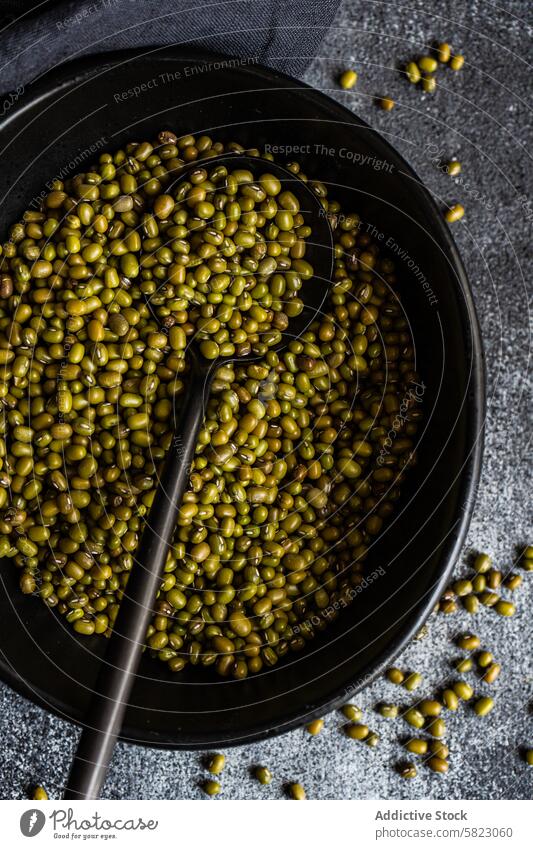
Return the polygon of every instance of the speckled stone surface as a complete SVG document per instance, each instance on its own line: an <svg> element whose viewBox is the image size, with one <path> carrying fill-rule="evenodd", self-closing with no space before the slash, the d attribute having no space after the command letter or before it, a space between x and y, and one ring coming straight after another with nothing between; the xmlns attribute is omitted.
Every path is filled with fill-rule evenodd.
<svg viewBox="0 0 533 849"><path fill-rule="evenodd" d="M530 538L531 447L531 378L529 374L530 337L527 290L531 275L530 239L533 211L524 200L527 176L531 171L531 110L527 101L530 71L526 63L531 27L531 8L525 0L504 0L498 5L472 0L408 0L404 3L345 1L318 57L307 72L306 80L347 104L382 133L407 157L439 201L462 200L468 212L454 230L473 288L487 354L489 400L484 471L466 551L484 547L505 570L511 568L518 548ZM493 688L497 703L490 716L479 720L469 708L447 716L451 771L438 777L422 766L414 781L401 780L392 766L403 758L400 741L408 729L402 720L384 720L371 709L378 700L406 699L399 689L381 679L358 697L370 725L382 736L377 750L349 740L340 731L341 717L329 715L322 733L313 739L303 729L265 743L229 751L223 779L224 799L282 798L284 781L302 781L311 799L375 798L532 798L533 772L519 757L520 746L533 746L531 715L533 702L532 639L533 575L524 575L524 585L517 595L517 615L509 621L484 608L473 620L465 613L430 618L428 635L406 649L398 665L424 672L423 692L428 695L450 674L450 662L458 653L450 639L463 629L474 628L504 667L500 680ZM43 782L52 796L58 799L78 733L71 727L0 686L0 798L23 798L30 781ZM206 775L200 754L154 751L120 744L116 750L104 794L106 798L178 799L203 797L198 784ZM399 76L397 65L421 51L432 38L446 39L466 54L466 65L462 73L441 72L437 95L424 95ZM437 171L427 144L436 144L444 157L457 156L463 164L464 185ZM351 65L360 73L355 93L343 94L334 83L339 71ZM267 764L276 777L268 789L249 778L252 765ZM391 114L375 108L374 95L389 93L398 104ZM464 560L457 564L457 575L465 572Z"/></svg>

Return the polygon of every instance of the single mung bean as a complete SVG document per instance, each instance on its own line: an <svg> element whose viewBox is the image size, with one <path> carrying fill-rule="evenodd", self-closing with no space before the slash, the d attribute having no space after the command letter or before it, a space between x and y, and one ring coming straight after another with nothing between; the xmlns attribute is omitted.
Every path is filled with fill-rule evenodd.
<svg viewBox="0 0 533 849"><path fill-rule="evenodd" d="M257 766L254 771L254 775L261 785L269 785L272 781L272 774L270 770L266 767L262 766Z"/></svg>
<svg viewBox="0 0 533 849"><path fill-rule="evenodd" d="M363 716L363 712L360 708L355 705L351 704L345 704L341 709L342 715L347 719L352 722L359 722Z"/></svg>
<svg viewBox="0 0 533 849"><path fill-rule="evenodd" d="M445 773L448 771L449 767L447 760L446 760L434 755L427 762L427 766L434 772L441 773Z"/></svg>
<svg viewBox="0 0 533 849"><path fill-rule="evenodd" d="M476 659L479 667L484 668L489 666L493 661L493 656L491 652L486 650L482 650L478 655Z"/></svg>
<svg viewBox="0 0 533 849"><path fill-rule="evenodd" d="M489 590L486 590L479 594L479 599L481 603L485 606L491 607L495 606L498 602L500 598L498 594Z"/></svg>
<svg viewBox="0 0 533 849"><path fill-rule="evenodd" d="M447 745L439 739L434 739L429 742L429 751L430 753L439 757L442 759L447 759L449 755L449 749Z"/></svg>
<svg viewBox="0 0 533 849"><path fill-rule="evenodd" d="M463 55L459 54L454 54L449 61L449 65L452 70L457 71L461 70L464 64L465 59Z"/></svg>
<svg viewBox="0 0 533 849"><path fill-rule="evenodd" d="M472 651L475 649L480 647L480 640L478 636L471 634L464 634L457 639L457 646L462 649L468 651Z"/></svg>
<svg viewBox="0 0 533 849"><path fill-rule="evenodd" d="M435 53L436 51L438 61L443 64L445 64L449 62L451 54L451 47L449 43L445 42L441 43L438 43L435 48Z"/></svg>
<svg viewBox="0 0 533 849"><path fill-rule="evenodd" d="M494 700L490 697L481 697L475 702L474 706L474 710L477 716L485 716L493 709L494 705Z"/></svg>
<svg viewBox="0 0 533 849"><path fill-rule="evenodd" d="M508 589L512 591L516 590L522 583L522 578L519 574L513 573L507 576L504 582L504 586Z"/></svg>
<svg viewBox="0 0 533 849"><path fill-rule="evenodd" d="M381 703L376 708L378 713L385 718L396 718L399 713L399 706L387 703Z"/></svg>
<svg viewBox="0 0 533 849"><path fill-rule="evenodd" d="M462 602L463 606L468 613L473 614L477 613L479 609L480 602L476 595L470 594L462 598Z"/></svg>
<svg viewBox="0 0 533 849"><path fill-rule="evenodd" d="M501 665L497 663L491 663L486 669L482 675L482 679L486 684L492 684L499 676L501 672Z"/></svg>
<svg viewBox="0 0 533 849"><path fill-rule="evenodd" d="M218 782L213 780L209 780L203 783L203 789L206 794L210 796L214 796L219 795L222 789L221 784Z"/></svg>
<svg viewBox="0 0 533 849"><path fill-rule="evenodd" d="M472 593L473 589L472 584L469 580L463 579L454 582L453 589L456 595L460 597L465 596Z"/></svg>
<svg viewBox="0 0 533 849"><path fill-rule="evenodd" d="M403 682L403 686L409 691L412 691L419 687L422 681L422 675L417 672L412 672L407 676Z"/></svg>
<svg viewBox="0 0 533 849"><path fill-rule="evenodd" d="M209 772L215 775L219 775L223 771L225 764L225 756L222 754L216 754L211 757L208 763L207 767Z"/></svg>
<svg viewBox="0 0 533 849"><path fill-rule="evenodd" d="M446 167L446 171L448 175L453 177L457 176L461 173L462 167L459 161L454 159L447 162Z"/></svg>
<svg viewBox="0 0 533 849"><path fill-rule="evenodd" d="M434 699L422 699L418 704L418 708L423 715L427 717L438 717L442 711L442 707L441 703Z"/></svg>
<svg viewBox="0 0 533 849"><path fill-rule="evenodd" d="M464 216L465 212L464 205L457 203L452 205L446 210L445 215L445 220L449 223L453 223L459 221Z"/></svg>
<svg viewBox="0 0 533 849"><path fill-rule="evenodd" d="M470 684L466 682L461 680L462 681L456 681L452 686L453 690L458 697L463 700L469 700L473 695L473 689Z"/></svg>
<svg viewBox="0 0 533 849"><path fill-rule="evenodd" d="M491 567L492 560L489 554L485 553L479 553L474 560L473 567L476 573L484 573L488 572Z"/></svg>
<svg viewBox="0 0 533 849"><path fill-rule="evenodd" d="M410 83L415 84L419 82L421 78L421 74L420 69L416 62L412 61L406 65L405 69L405 73Z"/></svg>
<svg viewBox="0 0 533 849"><path fill-rule="evenodd" d="M294 800L306 800L306 793L304 788L301 784L297 783L291 783L288 788L289 796Z"/></svg>
<svg viewBox="0 0 533 849"><path fill-rule="evenodd" d="M500 615L506 617L510 617L514 615L516 611L516 606L512 602L501 599L499 599L494 606L495 611Z"/></svg>
<svg viewBox="0 0 533 849"><path fill-rule="evenodd" d="M399 766L399 773L402 778L409 779L415 778L417 775L417 770L415 765L411 762L407 762Z"/></svg>
<svg viewBox="0 0 533 849"><path fill-rule="evenodd" d="M458 709L459 703L458 697L455 691L450 688L446 688L442 694L442 700L446 708L450 710L454 711Z"/></svg>
<svg viewBox="0 0 533 849"><path fill-rule="evenodd" d="M500 587L502 582L502 574L500 570L492 569L487 573L486 581L487 579L487 586L491 589L496 589Z"/></svg>
<svg viewBox="0 0 533 849"><path fill-rule="evenodd" d="M320 733L324 726L324 719L316 719L307 725L306 728L307 731L310 735L315 736Z"/></svg>
<svg viewBox="0 0 533 849"><path fill-rule="evenodd" d="M408 724L414 727L419 729L423 728L425 723L425 719L423 715L420 711L415 708L409 708L405 713L403 717Z"/></svg>
<svg viewBox="0 0 533 849"><path fill-rule="evenodd" d="M393 667L387 670L386 676L388 680L392 683L397 684L401 684L404 682L405 676L403 672L397 667Z"/></svg>
<svg viewBox="0 0 533 849"><path fill-rule="evenodd" d="M378 99L378 105L385 111L391 111L395 105L395 101L391 97L387 96L383 96Z"/></svg>
<svg viewBox="0 0 533 849"><path fill-rule="evenodd" d="M34 788L31 799L41 801L49 799L48 793L43 786L39 785Z"/></svg>
<svg viewBox="0 0 533 849"><path fill-rule="evenodd" d="M425 55L421 57L417 60L417 64L421 71L428 73L434 73L437 69L437 61L433 57Z"/></svg>
<svg viewBox="0 0 533 849"><path fill-rule="evenodd" d="M345 731L346 735L351 739L356 740L363 740L367 737L369 733L369 729L367 725L360 723L354 723L346 726Z"/></svg>
<svg viewBox="0 0 533 849"><path fill-rule="evenodd" d="M356 71L350 69L343 72L339 78L339 82L342 88L346 90L352 89L356 85L358 76Z"/></svg>
<svg viewBox="0 0 533 849"><path fill-rule="evenodd" d="M405 743L405 748L411 753L419 755L425 755L428 750L428 743L425 739L419 738L413 738Z"/></svg>

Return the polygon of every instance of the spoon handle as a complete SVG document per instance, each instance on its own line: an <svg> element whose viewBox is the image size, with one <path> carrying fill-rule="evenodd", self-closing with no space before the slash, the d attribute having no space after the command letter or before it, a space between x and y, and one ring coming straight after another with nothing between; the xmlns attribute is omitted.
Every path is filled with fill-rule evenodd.
<svg viewBox="0 0 533 849"><path fill-rule="evenodd" d="M99 673L65 790L64 799L97 799L103 785L116 741L119 735L145 642L147 627L153 615L153 605L160 585L169 547L175 527L183 494L188 482L199 430L204 416L210 381L198 368L192 370L182 410L157 488L120 608Z"/></svg>

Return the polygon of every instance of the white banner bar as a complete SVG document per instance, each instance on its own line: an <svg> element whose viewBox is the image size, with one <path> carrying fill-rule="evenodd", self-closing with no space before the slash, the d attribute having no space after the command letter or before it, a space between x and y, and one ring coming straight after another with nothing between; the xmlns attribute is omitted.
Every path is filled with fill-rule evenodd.
<svg viewBox="0 0 533 849"><path fill-rule="evenodd" d="M76 844L80 845L152 848L156 846L183 847L212 844L218 849L233 849L246 843L257 849L270 849L281 841L283 848L292 845L309 849L327 849L336 845L350 849L366 849L370 846L399 849L426 849L430 847L488 847L529 849L533 846L532 825L533 803L525 801L463 801L391 802L375 800L367 801L308 801L300 805L283 801L230 801L205 799L204 804L217 805L216 810L200 809L200 801L111 801L58 803L51 801L42 803L13 801L0 802L0 813L2 825L1 844L7 848L31 845L35 849Z"/></svg>

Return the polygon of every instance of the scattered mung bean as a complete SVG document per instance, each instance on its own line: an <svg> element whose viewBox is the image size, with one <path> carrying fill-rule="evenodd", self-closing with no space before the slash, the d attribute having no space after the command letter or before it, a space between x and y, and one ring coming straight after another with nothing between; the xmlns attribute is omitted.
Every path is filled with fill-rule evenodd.
<svg viewBox="0 0 533 849"><path fill-rule="evenodd" d="M297 783L291 783L288 789L290 797L294 800L306 800L306 793L304 788L301 784Z"/></svg>
<svg viewBox="0 0 533 849"><path fill-rule="evenodd" d="M452 70L457 71L461 70L463 66L465 61L464 56L460 54L455 54L457 55L452 56L449 61L449 65Z"/></svg>
<svg viewBox="0 0 533 849"><path fill-rule="evenodd" d="M480 698L476 701L474 705L474 709L475 713L479 716L485 716L493 709L494 705L494 700L490 697L485 696Z"/></svg>
<svg viewBox="0 0 533 849"><path fill-rule="evenodd" d="M210 796L215 796L221 793L222 788L220 783L213 780L209 780L203 783L203 789L206 794Z"/></svg>
<svg viewBox="0 0 533 849"><path fill-rule="evenodd" d="M361 709L355 705L351 704L346 704L340 709L345 718L352 722L358 722L362 719L363 713Z"/></svg>
<svg viewBox="0 0 533 849"><path fill-rule="evenodd" d="M392 683L397 684L402 684L405 678L404 674L398 667L393 667L387 670L386 676L388 680Z"/></svg>
<svg viewBox="0 0 533 849"><path fill-rule="evenodd" d="M386 111L391 111L395 105L395 101L391 97L387 96L383 96L378 99L378 103L381 108Z"/></svg>
<svg viewBox="0 0 533 849"><path fill-rule="evenodd" d="M449 223L453 223L459 221L464 216L465 210L462 204L456 203L451 206L446 210L445 215L445 220Z"/></svg>
<svg viewBox="0 0 533 849"><path fill-rule="evenodd" d="M39 785L34 788L32 795L32 799L40 801L47 800L49 799L48 793L43 786Z"/></svg>
<svg viewBox="0 0 533 849"><path fill-rule="evenodd" d="M272 774L268 768L263 766L259 766L254 769L254 774L259 783L263 785L267 785L271 783L272 779Z"/></svg>
<svg viewBox="0 0 533 849"><path fill-rule="evenodd" d="M315 736L320 733L324 726L324 719L316 719L307 725L306 728L307 731L310 735Z"/></svg>
<svg viewBox="0 0 533 849"><path fill-rule="evenodd" d="M222 754L216 754L209 760L208 767L208 771L212 774L217 775L221 774L224 768L225 764L225 756Z"/></svg>
<svg viewBox="0 0 533 849"><path fill-rule="evenodd" d="M408 691L412 691L419 687L422 681L422 675L417 672L412 672L404 679L403 685Z"/></svg>
<svg viewBox="0 0 533 849"><path fill-rule="evenodd" d="M356 71L350 69L343 72L339 78L339 82L342 88L346 90L352 89L356 85L358 76Z"/></svg>
<svg viewBox="0 0 533 849"><path fill-rule="evenodd" d="M406 762L408 763L402 764L399 768L399 773L402 778L409 779L415 778L417 775L417 770L415 765L411 762Z"/></svg>

